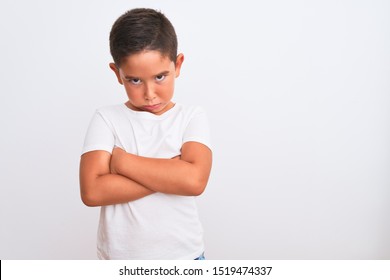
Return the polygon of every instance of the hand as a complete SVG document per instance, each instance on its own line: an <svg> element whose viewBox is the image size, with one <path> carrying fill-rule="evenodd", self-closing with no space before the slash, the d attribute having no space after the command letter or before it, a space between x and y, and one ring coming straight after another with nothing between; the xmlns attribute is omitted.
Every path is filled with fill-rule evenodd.
<svg viewBox="0 0 390 280"><path fill-rule="evenodd" d="M119 174L119 165L121 162L121 157L126 153L123 149L116 147L115 146L112 152L110 163L110 170L111 174Z"/></svg>

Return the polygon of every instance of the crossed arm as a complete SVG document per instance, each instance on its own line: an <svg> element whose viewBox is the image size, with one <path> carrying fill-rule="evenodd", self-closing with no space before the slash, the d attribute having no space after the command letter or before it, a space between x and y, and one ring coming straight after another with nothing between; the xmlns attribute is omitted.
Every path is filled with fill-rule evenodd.
<svg viewBox="0 0 390 280"><path fill-rule="evenodd" d="M207 184L211 168L212 160L212 154L210 149L204 145L197 142L185 142L182 147L180 158L166 159L159 159L142 157L127 153L123 149L115 148L111 154L105 151L94 151L83 154L80 163L80 183L81 197L84 203L89 206L99 206L123 203L136 200L156 192L172 194L193 196L200 195L204 190Z"/></svg>

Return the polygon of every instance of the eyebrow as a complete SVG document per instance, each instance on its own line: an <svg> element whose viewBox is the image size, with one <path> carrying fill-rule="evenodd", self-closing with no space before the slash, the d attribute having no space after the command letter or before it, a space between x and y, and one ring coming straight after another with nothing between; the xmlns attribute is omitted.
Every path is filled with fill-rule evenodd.
<svg viewBox="0 0 390 280"><path fill-rule="evenodd" d="M153 76L158 76L163 75L165 76L169 74L171 72L169 70L163 71ZM128 80L135 79L139 79L139 77L133 76L126 76L128 75L124 76L124 78Z"/></svg>

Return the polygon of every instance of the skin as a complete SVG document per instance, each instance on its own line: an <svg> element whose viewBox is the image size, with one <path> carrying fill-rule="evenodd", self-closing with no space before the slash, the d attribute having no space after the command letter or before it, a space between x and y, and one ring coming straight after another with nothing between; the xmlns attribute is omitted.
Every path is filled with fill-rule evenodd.
<svg viewBox="0 0 390 280"><path fill-rule="evenodd" d="M80 163L80 183L81 197L84 203L89 206L101 206L128 202L136 200L156 192L188 196L196 196L201 194L207 185L212 163L212 153L208 147L198 142L185 142L181 148L181 156L171 159L159 159L143 157L128 153L119 148L114 148L111 154L105 151L92 151L82 155ZM131 109L137 111L143 111L158 115L165 113L175 105L171 100L173 96L175 79L180 76L180 71L184 58L183 54L178 55L175 63L157 51L142 51L142 52L130 55L123 61L119 68L113 63L109 65L115 74L119 83L124 86L128 99L126 105Z"/></svg>

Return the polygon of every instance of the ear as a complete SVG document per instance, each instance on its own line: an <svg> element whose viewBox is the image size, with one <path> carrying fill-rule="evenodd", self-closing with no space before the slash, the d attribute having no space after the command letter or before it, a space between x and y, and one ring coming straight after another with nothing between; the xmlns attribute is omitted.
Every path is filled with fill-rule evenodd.
<svg viewBox="0 0 390 280"><path fill-rule="evenodd" d="M176 79L178 76L179 78L181 67L184 61L184 56L181 52L180 55L179 53L176 59L175 68Z"/></svg>
<svg viewBox="0 0 390 280"><path fill-rule="evenodd" d="M110 63L109 66L111 70L113 70L117 78L118 82L122 85L123 85L123 81L121 77L119 68L117 67L115 63Z"/></svg>

